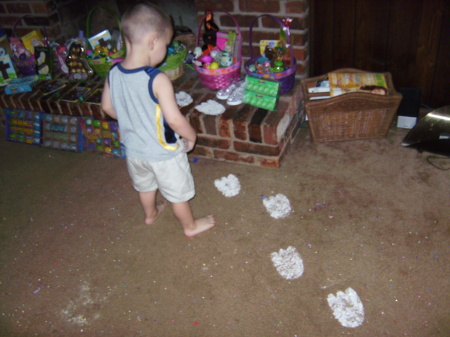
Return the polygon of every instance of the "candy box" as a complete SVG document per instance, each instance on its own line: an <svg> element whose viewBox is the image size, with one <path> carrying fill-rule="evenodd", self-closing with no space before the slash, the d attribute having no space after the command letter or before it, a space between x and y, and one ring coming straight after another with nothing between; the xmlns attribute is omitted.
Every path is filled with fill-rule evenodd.
<svg viewBox="0 0 450 337"><path fill-rule="evenodd" d="M8 80L17 78L17 75L11 59L9 55L2 55L4 56L0 56L0 83L3 83Z"/></svg>
<svg viewBox="0 0 450 337"><path fill-rule="evenodd" d="M34 145L40 145L42 140L42 116L43 112L29 110L8 108L5 109L6 117L6 140L14 142L24 143Z"/></svg>
<svg viewBox="0 0 450 337"><path fill-rule="evenodd" d="M274 97L273 96L265 95L253 92L254 91L244 90L244 93L243 102L263 109L270 110L274 111L278 102L278 96Z"/></svg>
<svg viewBox="0 0 450 337"><path fill-rule="evenodd" d="M33 30L21 38L22 42L26 49L27 49L34 55L35 51L35 47L40 46L44 46L44 40L42 34L40 30Z"/></svg>
<svg viewBox="0 0 450 337"><path fill-rule="evenodd" d="M257 78L247 75L245 81L245 89L257 93L270 96L275 97L279 96L280 89L282 84L279 82L268 80Z"/></svg>
<svg viewBox="0 0 450 337"><path fill-rule="evenodd" d="M77 152L82 152L84 149L84 140L80 125L80 117L74 116L51 114L43 114L43 137L42 146L48 148Z"/></svg>
<svg viewBox="0 0 450 337"><path fill-rule="evenodd" d="M37 76L28 76L26 77L13 79L6 87L5 89L5 93L9 95L19 93L32 91L34 86L35 86L37 80Z"/></svg>
<svg viewBox="0 0 450 337"><path fill-rule="evenodd" d="M87 151L94 152L111 156L115 158L125 158L125 150L120 141L120 137L118 125L117 121L104 120L100 120L89 117L82 117L81 124L85 142L85 147Z"/></svg>
<svg viewBox="0 0 450 337"><path fill-rule="evenodd" d="M51 47L47 47L35 46L35 51L36 73L40 79L51 79L53 70L53 52Z"/></svg>

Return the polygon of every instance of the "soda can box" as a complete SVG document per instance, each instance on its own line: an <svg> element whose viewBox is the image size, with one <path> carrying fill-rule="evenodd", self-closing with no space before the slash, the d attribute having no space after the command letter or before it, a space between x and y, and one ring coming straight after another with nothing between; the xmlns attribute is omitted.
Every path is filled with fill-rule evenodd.
<svg viewBox="0 0 450 337"><path fill-rule="evenodd" d="M95 119L91 117L82 117L81 124L84 137L86 151L95 152L108 155L117 158L121 159L125 158L125 150L123 145L120 140L120 134L117 121L99 119Z"/></svg>
<svg viewBox="0 0 450 337"><path fill-rule="evenodd" d="M5 108L6 120L6 139L9 141L40 146L42 141L42 118L43 112L39 111L25 110L23 109Z"/></svg>
<svg viewBox="0 0 450 337"><path fill-rule="evenodd" d="M75 152L80 152L84 151L84 142L83 135L80 124L80 117L54 114L43 114L43 134L42 147Z"/></svg>

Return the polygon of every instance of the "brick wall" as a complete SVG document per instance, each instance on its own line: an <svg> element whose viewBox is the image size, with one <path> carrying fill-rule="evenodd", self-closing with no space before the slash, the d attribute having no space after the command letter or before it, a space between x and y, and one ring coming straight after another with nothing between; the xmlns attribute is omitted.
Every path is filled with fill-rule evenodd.
<svg viewBox="0 0 450 337"><path fill-rule="evenodd" d="M87 13L94 5L110 3L109 7L118 13L116 1L112 0L18 0L0 0L0 18L1 26L6 29L7 33L11 36L14 25L24 15L29 15L17 26L16 35L22 36L34 29L41 29L44 25L49 38L58 42L62 42L71 37L76 36L79 29L85 30ZM291 33L294 42L293 47L294 54L297 60L297 78L303 78L308 76L308 30L309 8L308 0L230 0L226 1L208 0L194 0L198 13L197 21L200 22L206 9L229 12L236 19L240 27L243 39L242 55L243 53L243 63L249 59L249 26L256 17L262 14L270 14L280 19L287 17L293 18ZM257 47L255 43L262 39L277 39L279 35L279 26L277 22L267 17L263 17L253 26L253 42L254 54L257 53ZM222 30L236 29L233 20L227 15L223 13L215 13L215 21ZM115 20L110 18L105 21L115 24Z"/></svg>
<svg viewBox="0 0 450 337"><path fill-rule="evenodd" d="M225 1L203 0L195 0L195 4L198 11L198 16L197 21L201 22L205 10L225 11L231 14L239 24L243 40L242 52L244 65L249 58L250 53L249 38L249 28L254 19L261 14L269 14L276 17L280 20L287 17L293 18L291 29L291 36L293 39L293 50L297 63L297 78L303 78L308 76L309 51L308 41L309 7L308 0L235 0ZM257 44L259 40L268 39L278 39L280 26L276 21L268 17L264 16L253 25L252 36L253 55L259 54ZM214 13L214 20L221 30L227 31L235 29L235 25L232 19L226 13Z"/></svg>

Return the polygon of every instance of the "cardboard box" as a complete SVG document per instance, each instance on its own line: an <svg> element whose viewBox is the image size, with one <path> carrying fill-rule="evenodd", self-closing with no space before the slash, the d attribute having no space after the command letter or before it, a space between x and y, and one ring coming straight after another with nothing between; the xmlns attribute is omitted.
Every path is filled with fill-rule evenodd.
<svg viewBox="0 0 450 337"><path fill-rule="evenodd" d="M85 142L86 151L95 152L108 155L119 159L125 158L125 150L120 141L120 135L117 121L107 120L100 120L89 117L82 117L81 124Z"/></svg>
<svg viewBox="0 0 450 337"><path fill-rule="evenodd" d="M80 123L80 117L54 114L43 114L43 135L42 146L48 148L76 152L80 152L84 151L84 141Z"/></svg>
<svg viewBox="0 0 450 337"><path fill-rule="evenodd" d="M9 141L40 146L42 141L42 118L43 112L39 111L34 111L21 109L5 108L6 118L6 139Z"/></svg>

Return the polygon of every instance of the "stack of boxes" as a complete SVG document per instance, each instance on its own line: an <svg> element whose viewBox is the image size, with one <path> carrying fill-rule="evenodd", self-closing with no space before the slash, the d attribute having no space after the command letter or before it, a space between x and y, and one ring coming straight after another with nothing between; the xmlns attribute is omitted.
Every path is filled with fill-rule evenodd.
<svg viewBox="0 0 450 337"><path fill-rule="evenodd" d="M279 94L281 86L281 82L260 79L247 75L245 81L245 88L243 102L254 106L268 110L275 110L279 98Z"/></svg>

